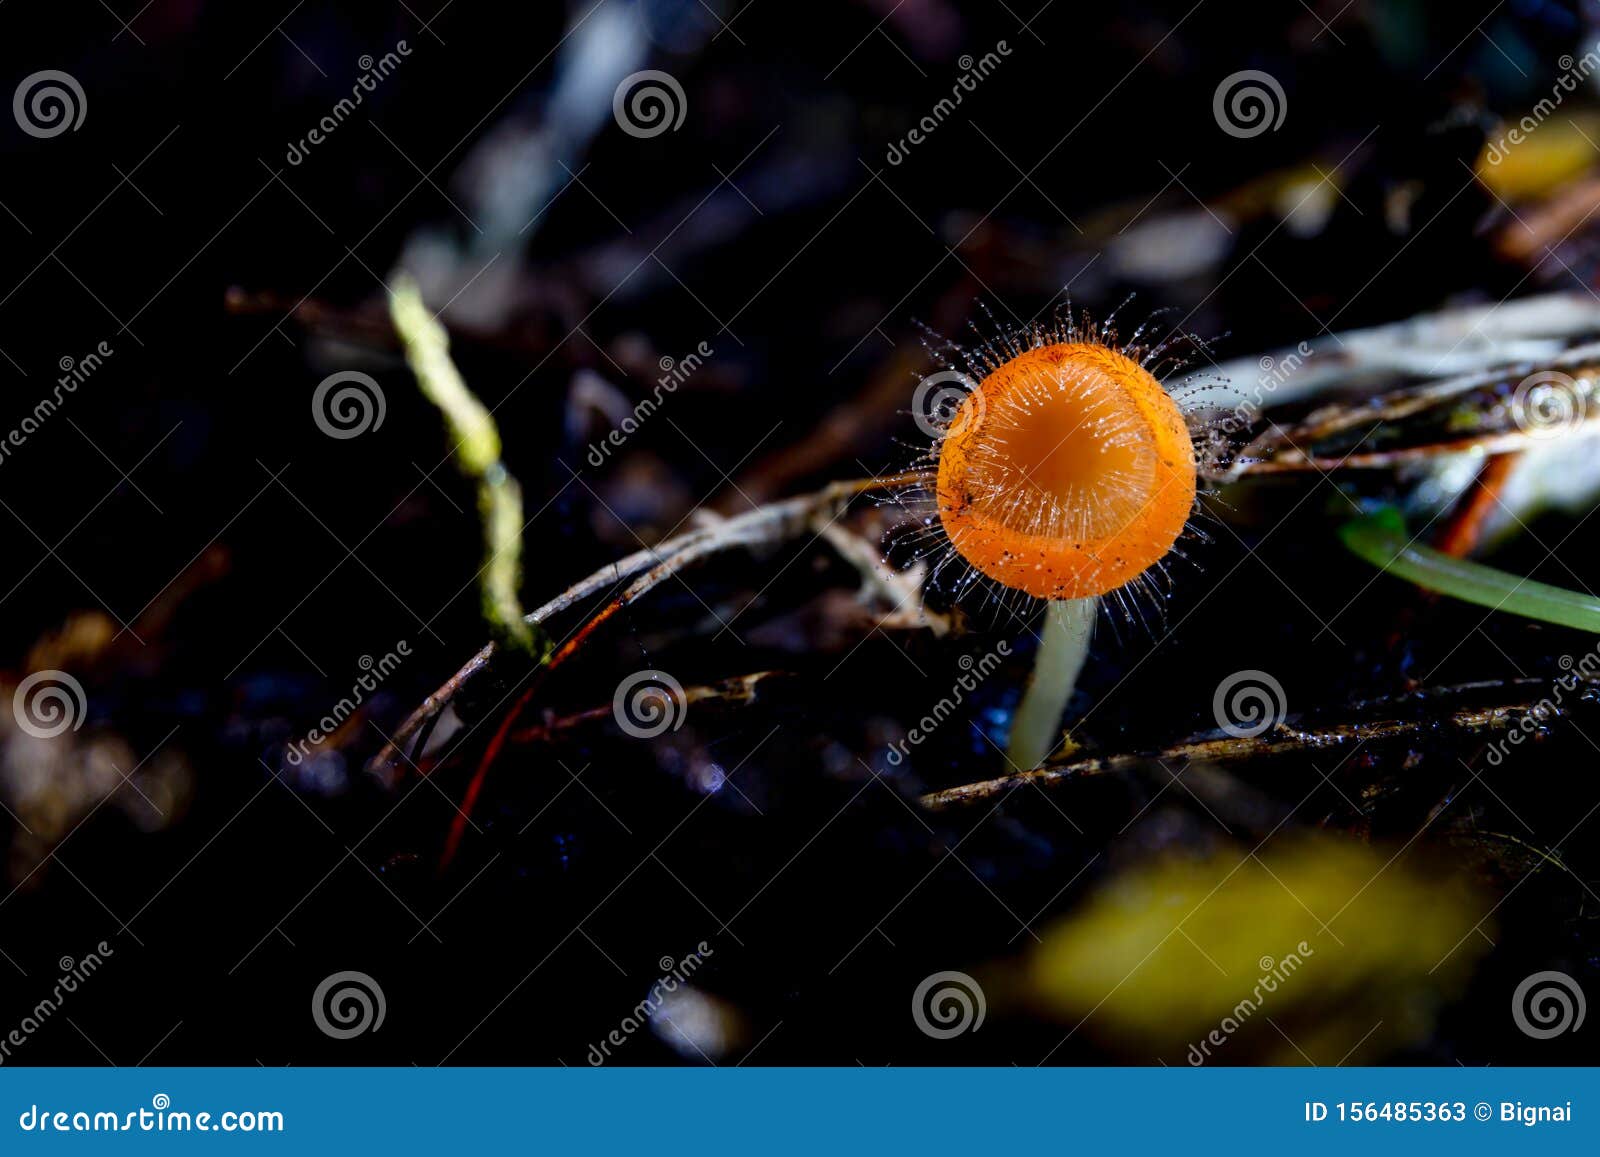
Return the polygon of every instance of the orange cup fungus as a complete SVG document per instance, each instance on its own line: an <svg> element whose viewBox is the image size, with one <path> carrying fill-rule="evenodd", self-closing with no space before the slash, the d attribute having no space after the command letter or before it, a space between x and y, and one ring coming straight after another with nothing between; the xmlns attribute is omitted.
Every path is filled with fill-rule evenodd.
<svg viewBox="0 0 1600 1157"><path fill-rule="evenodd" d="M1182 412L1154 375L1129 355L1095 341L1058 341L1023 350L994 367L959 405L939 449L936 491L939 519L955 550L976 569L1000 584L1046 600L1074 599L1102 595L1135 580L1167 555L1185 526L1196 500L1196 454Z"/></svg>

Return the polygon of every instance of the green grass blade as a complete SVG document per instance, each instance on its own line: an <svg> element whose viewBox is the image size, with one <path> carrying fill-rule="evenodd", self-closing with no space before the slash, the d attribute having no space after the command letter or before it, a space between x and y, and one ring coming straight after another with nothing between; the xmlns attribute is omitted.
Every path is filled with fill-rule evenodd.
<svg viewBox="0 0 1600 1157"><path fill-rule="evenodd" d="M1588 594L1542 583L1475 562L1457 558L1411 541L1402 516L1391 507L1345 524L1338 533L1347 548L1371 564L1429 590L1481 606L1594 633L1600 633L1600 599Z"/></svg>

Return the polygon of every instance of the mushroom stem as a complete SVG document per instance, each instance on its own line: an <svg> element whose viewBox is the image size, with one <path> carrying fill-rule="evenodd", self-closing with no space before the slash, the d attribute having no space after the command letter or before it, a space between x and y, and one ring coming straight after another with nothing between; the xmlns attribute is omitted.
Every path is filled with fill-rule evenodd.
<svg viewBox="0 0 1600 1157"><path fill-rule="evenodd" d="M1033 672L1012 722L1008 758L1018 771L1032 770L1042 764L1061 743L1061 719L1088 656L1089 646L1098 611L1098 596L1048 602L1041 640L1035 659Z"/></svg>

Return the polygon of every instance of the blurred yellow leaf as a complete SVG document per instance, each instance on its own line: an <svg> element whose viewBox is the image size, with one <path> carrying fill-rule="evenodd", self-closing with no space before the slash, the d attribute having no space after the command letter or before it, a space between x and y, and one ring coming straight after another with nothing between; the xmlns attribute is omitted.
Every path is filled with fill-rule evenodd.
<svg viewBox="0 0 1600 1157"><path fill-rule="evenodd" d="M1490 906L1451 877L1426 873L1415 848L1390 857L1362 844L1319 838L1284 841L1258 853L1234 845L1206 859L1173 858L1127 872L1109 883L1077 912L1049 928L1027 962L1029 987L1037 1003L1055 1015L1138 1055L1188 1063L1281 1061L1323 1064L1381 1054L1427 1031L1437 1006L1456 992L1486 941L1473 930Z"/></svg>
<svg viewBox="0 0 1600 1157"><path fill-rule="evenodd" d="M1489 137L1474 166L1477 177L1497 196L1510 202L1546 195L1559 186L1593 168L1599 156L1593 143L1600 131L1600 117L1590 113L1570 116L1562 115L1541 123L1530 117L1503 125Z"/></svg>

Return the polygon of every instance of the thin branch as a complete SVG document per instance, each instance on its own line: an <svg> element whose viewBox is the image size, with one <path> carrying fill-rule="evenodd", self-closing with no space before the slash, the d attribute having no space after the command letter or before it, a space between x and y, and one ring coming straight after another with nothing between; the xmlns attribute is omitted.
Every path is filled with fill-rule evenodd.
<svg viewBox="0 0 1600 1157"><path fill-rule="evenodd" d="M526 616L528 624L542 626L552 617L604 590L629 582L621 594L605 603L551 656L547 666L552 669L566 660L610 617L674 575L705 558L739 548L783 543L812 529L817 515L832 516L859 495L926 482L924 472L910 472L833 484L811 494L761 506L745 513L701 527L633 554L594 572ZM491 641L416 709L368 764L369 770L385 771L399 760L401 749L491 663L499 648Z"/></svg>
<svg viewBox="0 0 1600 1157"><path fill-rule="evenodd" d="M1036 769L932 792L921 797L922 806L936 811L977 803L1030 784L1046 788L1078 780L1131 770L1150 762L1198 761L1227 765L1295 753L1335 750L1355 744L1382 742L1452 732L1468 735L1509 729L1531 714L1548 719L1559 713L1540 700L1459 709L1439 715L1352 721L1308 728L1279 724L1276 729L1256 737L1220 736L1211 731L1158 750L1062 760ZM1382 703L1391 709L1407 701L1442 698L1482 689L1482 684L1443 689ZM1493 686L1549 685L1546 680L1520 679Z"/></svg>

